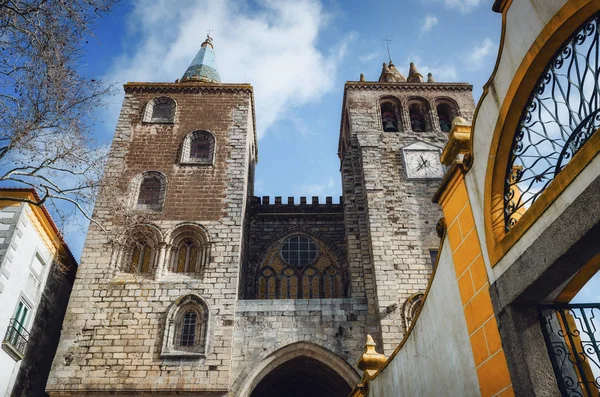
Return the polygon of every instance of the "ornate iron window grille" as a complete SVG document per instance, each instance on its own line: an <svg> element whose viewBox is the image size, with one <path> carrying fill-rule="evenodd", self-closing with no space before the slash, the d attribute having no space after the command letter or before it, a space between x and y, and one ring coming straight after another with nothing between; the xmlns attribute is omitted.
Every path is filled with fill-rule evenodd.
<svg viewBox="0 0 600 397"><path fill-rule="evenodd" d="M541 327L561 394L568 397L598 395L600 390L600 304L555 304L553 305L539 305L538 310Z"/></svg>
<svg viewBox="0 0 600 397"><path fill-rule="evenodd" d="M9 353L12 356L16 359L21 359L24 355L27 344L29 337L29 333L21 323L14 318L12 318L9 323L3 342L3 346Z"/></svg>
<svg viewBox="0 0 600 397"><path fill-rule="evenodd" d="M580 26L555 55L538 80L520 119L512 144L504 184L504 207L505 227L508 232L517 222L520 217L533 203L571 159L600 127L600 57L599 32L600 12L596 14Z"/></svg>

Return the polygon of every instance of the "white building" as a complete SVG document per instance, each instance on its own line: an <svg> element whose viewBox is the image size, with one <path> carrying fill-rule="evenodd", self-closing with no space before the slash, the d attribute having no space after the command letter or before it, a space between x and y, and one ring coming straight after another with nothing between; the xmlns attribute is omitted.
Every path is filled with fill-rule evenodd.
<svg viewBox="0 0 600 397"><path fill-rule="evenodd" d="M27 189L1 189L0 198L12 197L12 200L0 200L0 336L2 340L2 349L0 353L0 395L38 395L34 384L43 378L41 393L55 352L52 340L58 338L63 317L66 304L72 285L72 277L76 268L75 261L45 208L32 205L18 200L39 200L34 191Z"/></svg>

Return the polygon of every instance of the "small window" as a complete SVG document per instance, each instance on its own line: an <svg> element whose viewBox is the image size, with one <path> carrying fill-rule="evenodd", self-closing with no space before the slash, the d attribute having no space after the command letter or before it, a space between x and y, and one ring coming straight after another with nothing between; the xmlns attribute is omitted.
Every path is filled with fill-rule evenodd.
<svg viewBox="0 0 600 397"><path fill-rule="evenodd" d="M194 131L185 138L182 146L180 163L185 164L204 164L209 165L213 164L215 148L215 139L213 135L206 131Z"/></svg>
<svg viewBox="0 0 600 397"><path fill-rule="evenodd" d="M13 359L18 360L23 359L28 342L29 334L26 328L30 316L31 308L22 298L18 304L14 316L10 320L2 345L2 347Z"/></svg>
<svg viewBox="0 0 600 397"><path fill-rule="evenodd" d="M429 250L431 262L432 266L435 266L437 260L438 254L438 250L431 249Z"/></svg>
<svg viewBox="0 0 600 397"><path fill-rule="evenodd" d="M35 253L34 257L30 266L30 269L37 279L41 281L43 277L45 266L45 264L41 258L39 254Z"/></svg>
<svg viewBox="0 0 600 397"><path fill-rule="evenodd" d="M194 346L195 342L197 315L195 312L190 310L183 315L183 323L181 329L180 346Z"/></svg>
<svg viewBox="0 0 600 397"><path fill-rule="evenodd" d="M288 238L284 243L281 249L281 254L284 261L293 266L302 267L313 263L317 256L317 248L314 242L310 238L299 235Z"/></svg>
<svg viewBox="0 0 600 397"><path fill-rule="evenodd" d="M146 106L144 114L143 121L147 123L173 123L174 121L176 107L176 103L173 99L166 97L158 97L160 98L155 98L149 102Z"/></svg>
<svg viewBox="0 0 600 397"><path fill-rule="evenodd" d="M137 193L137 198L135 202L135 208L143 210L161 211L163 206L166 192L166 178L162 173L154 171L147 171L135 178L133 184L133 191Z"/></svg>

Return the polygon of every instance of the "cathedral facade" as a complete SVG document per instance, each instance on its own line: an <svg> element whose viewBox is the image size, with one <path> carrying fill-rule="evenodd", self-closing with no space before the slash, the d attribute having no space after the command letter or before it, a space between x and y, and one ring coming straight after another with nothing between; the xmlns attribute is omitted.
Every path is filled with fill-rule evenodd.
<svg viewBox="0 0 600 397"><path fill-rule="evenodd" d="M438 159L455 117L471 120L475 108L470 85L462 83L439 83L430 75L424 78L412 63L406 78L391 62L384 64L379 81L348 81L344 87L338 152L341 166L342 190L340 200L311 198L254 197L254 171L258 158L252 85L221 83L215 62L212 40L208 38L181 79L174 83L128 83L95 213L99 223L90 226L46 392L52 396L115 395L246 396L347 396L360 379L359 361L367 334L373 335L387 355L399 344L419 308L441 242L435 228L443 212L431 201L446 171Z"/></svg>

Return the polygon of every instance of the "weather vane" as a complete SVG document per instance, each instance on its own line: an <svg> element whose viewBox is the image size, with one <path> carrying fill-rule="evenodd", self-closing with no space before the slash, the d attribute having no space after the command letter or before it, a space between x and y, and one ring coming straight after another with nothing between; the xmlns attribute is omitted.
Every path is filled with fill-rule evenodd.
<svg viewBox="0 0 600 397"><path fill-rule="evenodd" d="M386 42L386 43L388 55L389 61L389 63L392 63L390 51L389 46L389 42L393 41L389 39L388 40L387 35L386 35L385 39L382 40Z"/></svg>
<svg viewBox="0 0 600 397"><path fill-rule="evenodd" d="M208 39L212 39L210 35L211 32L215 30L210 29L206 31L207 33L207 37Z"/></svg>

